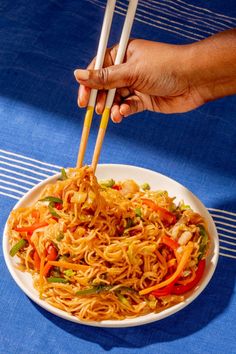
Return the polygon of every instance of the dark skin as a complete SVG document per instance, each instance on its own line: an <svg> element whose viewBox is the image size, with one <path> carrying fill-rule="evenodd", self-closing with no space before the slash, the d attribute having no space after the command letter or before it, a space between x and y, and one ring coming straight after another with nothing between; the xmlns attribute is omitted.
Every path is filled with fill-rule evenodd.
<svg viewBox="0 0 236 354"><path fill-rule="evenodd" d="M91 87L99 90L96 107L96 113L101 114L104 108L106 96L106 89L117 88L115 99L111 111L111 117L114 122L121 122L123 118L135 113L147 110L164 113L177 113L190 111L210 101L236 93L236 28L212 36L204 40L189 45L173 45L143 40L135 39L129 42L123 64L114 66L114 62L117 51L117 45L107 50L104 63L104 68L100 70L93 70L95 57L86 70L75 70L75 76L80 85L78 95L78 104L81 108L87 106Z"/></svg>

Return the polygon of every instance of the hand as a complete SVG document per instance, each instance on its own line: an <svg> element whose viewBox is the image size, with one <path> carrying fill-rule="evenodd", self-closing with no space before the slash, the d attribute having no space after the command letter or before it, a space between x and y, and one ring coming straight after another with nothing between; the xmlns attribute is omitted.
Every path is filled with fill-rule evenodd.
<svg viewBox="0 0 236 354"><path fill-rule="evenodd" d="M93 70L95 59L91 62L86 70L75 70L75 76L80 85L78 96L78 103L81 108L87 106L91 87L99 90L96 107L96 113L101 114L104 108L106 96L106 89L117 88L115 99L111 112L111 117L114 122L120 122L123 118L135 113L147 110L165 113L175 113L184 112L194 109L208 101L229 94L236 92L236 84L228 94L224 88L216 89L214 85L221 78L226 81L232 77L235 84L236 71L234 64L233 77L232 70L226 73L225 64L235 56L235 49L230 51L228 60L225 51L220 50L224 43L233 39L235 44L235 30L225 31L222 39L222 34L213 36L203 41L188 45L173 45L142 40L130 40L123 64L113 66L117 50L117 45L107 50L104 63L104 68L100 70Z"/></svg>

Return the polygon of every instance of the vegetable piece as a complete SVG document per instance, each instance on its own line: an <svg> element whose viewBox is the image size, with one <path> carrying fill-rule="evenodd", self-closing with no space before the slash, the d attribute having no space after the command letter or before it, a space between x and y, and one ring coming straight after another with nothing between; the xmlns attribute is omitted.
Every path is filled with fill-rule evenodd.
<svg viewBox="0 0 236 354"><path fill-rule="evenodd" d="M141 209L142 208L136 208L135 211L136 216L141 217L142 216Z"/></svg>
<svg viewBox="0 0 236 354"><path fill-rule="evenodd" d="M44 221L43 222L35 223L30 226L22 227L16 227L14 230L18 232L32 232L39 228L41 228L47 226L48 226L48 222Z"/></svg>
<svg viewBox="0 0 236 354"><path fill-rule="evenodd" d="M175 214L174 214L166 209L159 206L154 202L152 200L143 198L142 200L143 204L147 205L149 207L154 211L156 211L159 215L161 219L169 224L173 224L176 222L176 218Z"/></svg>
<svg viewBox="0 0 236 354"><path fill-rule="evenodd" d="M171 294L174 284L176 281L175 279L174 281L162 289L158 289L151 292L151 294L157 297L166 296L170 294Z"/></svg>
<svg viewBox="0 0 236 354"><path fill-rule="evenodd" d="M37 251L35 250L33 255L34 263L34 268L38 271L40 271L40 263L41 261Z"/></svg>
<svg viewBox="0 0 236 354"><path fill-rule="evenodd" d="M118 291L117 290L116 295L121 303L125 306L130 308L131 306L131 305L127 298L122 294Z"/></svg>
<svg viewBox="0 0 236 354"><path fill-rule="evenodd" d="M170 248L174 251L176 251L179 246L179 245L176 241L169 237L165 235L166 236L162 236L161 241L164 244Z"/></svg>
<svg viewBox="0 0 236 354"><path fill-rule="evenodd" d="M56 203L63 203L63 200L57 197L52 196L48 196L44 198L39 200L40 201L47 201L51 203L51 202Z"/></svg>
<svg viewBox="0 0 236 354"><path fill-rule="evenodd" d="M126 229L130 228L134 226L134 223L132 219L130 218L126 218L128 219L124 219L126 220L126 224L125 229Z"/></svg>
<svg viewBox="0 0 236 354"><path fill-rule="evenodd" d="M70 263L71 262L61 261L49 261L48 263L52 266L74 270L80 270L85 271L91 267L87 265L86 265Z"/></svg>
<svg viewBox="0 0 236 354"><path fill-rule="evenodd" d="M111 180L101 181L100 184L102 187L112 188L115 184L115 181L113 179L109 179Z"/></svg>
<svg viewBox="0 0 236 354"><path fill-rule="evenodd" d="M51 204L51 203L48 205L49 211L51 214L53 216L57 218L60 218L59 214L56 212Z"/></svg>
<svg viewBox="0 0 236 354"><path fill-rule="evenodd" d="M196 225L198 226L200 230L201 240L199 247L199 259L200 261L203 257L205 255L208 243L208 235L203 225L199 224L200 225Z"/></svg>
<svg viewBox="0 0 236 354"><path fill-rule="evenodd" d="M63 283L65 284L69 282L67 279L59 277L48 277L47 280L49 283L55 283L53 282L58 283Z"/></svg>
<svg viewBox="0 0 236 354"><path fill-rule="evenodd" d="M98 293L111 290L114 286L115 285L97 285L99 286L94 286L90 288L77 291L76 294L76 295L80 296L83 295L87 295L98 294Z"/></svg>
<svg viewBox="0 0 236 354"><path fill-rule="evenodd" d="M175 272L167 279L158 284L153 286L146 289L141 290L139 293L141 295L145 295L155 290L160 289L168 285L174 281L176 281L184 269L191 255L193 248L193 243L191 242L189 242L187 246L186 246L181 259L179 263Z"/></svg>
<svg viewBox="0 0 236 354"><path fill-rule="evenodd" d="M64 168L62 168L61 171L61 176L57 179L60 180L62 181L67 179L68 177Z"/></svg>
<svg viewBox="0 0 236 354"><path fill-rule="evenodd" d="M145 183L140 186L142 190L143 188L144 192L146 190L150 190L150 185L147 183Z"/></svg>
<svg viewBox="0 0 236 354"><path fill-rule="evenodd" d="M64 234L60 232L57 237L56 239L59 243L64 237Z"/></svg>
<svg viewBox="0 0 236 354"><path fill-rule="evenodd" d="M199 261L197 270L196 271L195 278L190 282L185 285L174 285L174 286L171 292L176 295L180 295L185 293L192 289L198 284L202 277L204 272L206 263L205 259L203 259Z"/></svg>
<svg viewBox="0 0 236 354"><path fill-rule="evenodd" d="M114 185L111 187L112 189L120 191L122 188L120 185L114 184L116 185Z"/></svg>
<svg viewBox="0 0 236 354"><path fill-rule="evenodd" d="M75 272L71 269L68 269L63 272L67 277L71 277L75 275L77 273Z"/></svg>
<svg viewBox="0 0 236 354"><path fill-rule="evenodd" d="M49 261L53 261L57 259L58 253L58 252L56 248L53 244L52 244L48 246L47 251L46 257L48 262L46 264L44 267L43 271L43 275L46 276L47 276L52 266L52 265L49 264Z"/></svg>
<svg viewBox="0 0 236 354"><path fill-rule="evenodd" d="M17 253L18 251L25 247L27 241L24 239L19 240L13 247L12 247L10 251L10 254L13 258Z"/></svg>

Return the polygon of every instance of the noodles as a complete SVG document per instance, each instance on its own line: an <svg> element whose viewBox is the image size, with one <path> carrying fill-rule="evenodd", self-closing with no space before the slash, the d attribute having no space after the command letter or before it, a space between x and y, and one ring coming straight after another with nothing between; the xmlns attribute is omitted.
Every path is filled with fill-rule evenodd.
<svg viewBox="0 0 236 354"><path fill-rule="evenodd" d="M139 186L131 180L121 182L109 181L98 181L89 167L78 169L68 169L56 183L47 185L36 203L29 207L13 210L9 219L9 240L12 247L11 252L13 257L16 253L20 260L19 269L31 273L35 288L39 291L39 296L50 304L85 321L118 320L135 317L153 312L159 312L182 301L187 296L189 291L196 287L204 271L206 253L208 248L209 238L203 218L181 202L178 206L166 191L150 191L148 185Z"/></svg>

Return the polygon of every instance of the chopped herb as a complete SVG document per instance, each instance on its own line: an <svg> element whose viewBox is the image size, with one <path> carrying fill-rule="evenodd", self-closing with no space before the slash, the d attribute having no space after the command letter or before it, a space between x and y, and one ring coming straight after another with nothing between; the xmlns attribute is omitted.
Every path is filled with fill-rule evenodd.
<svg viewBox="0 0 236 354"><path fill-rule="evenodd" d="M146 190L150 190L150 185L147 183L145 183L140 186L142 190L143 188L144 192Z"/></svg>
<svg viewBox="0 0 236 354"><path fill-rule="evenodd" d="M199 228L200 235L201 237L201 241L199 247L199 260L201 260L205 254L206 252L208 241L208 235L203 225L200 224L196 226L200 227Z"/></svg>
<svg viewBox="0 0 236 354"><path fill-rule="evenodd" d="M136 216L141 217L142 216L141 209L142 208L136 208L135 211Z"/></svg>
<svg viewBox="0 0 236 354"><path fill-rule="evenodd" d="M90 288L85 289L77 291L76 294L76 295L80 296L81 295L88 295L97 294L104 291L108 291L112 289L115 286L113 285L97 285L99 286L94 286Z"/></svg>
<svg viewBox="0 0 236 354"><path fill-rule="evenodd" d="M58 203L62 204L63 202L63 200L59 198L51 196L48 196L44 198L39 200L40 201L47 201L51 203Z"/></svg>
<svg viewBox="0 0 236 354"><path fill-rule="evenodd" d="M64 234L60 232L56 239L56 240L60 242L64 237Z"/></svg>
<svg viewBox="0 0 236 354"><path fill-rule="evenodd" d="M113 179L109 179L111 180L101 181L100 184L102 187L111 188L115 185L115 181Z"/></svg>
<svg viewBox="0 0 236 354"><path fill-rule="evenodd" d="M125 228L127 229L135 225L134 224L134 223L132 219L131 218L127 218L126 221L126 227Z"/></svg>
<svg viewBox="0 0 236 354"><path fill-rule="evenodd" d="M47 280L49 283L55 283L53 282L58 283L68 283L68 280L64 279L66 278L56 277L48 277Z"/></svg>
<svg viewBox="0 0 236 354"><path fill-rule="evenodd" d="M63 272L67 277L71 277L75 275L77 273L75 272L71 269L68 269Z"/></svg>
<svg viewBox="0 0 236 354"><path fill-rule="evenodd" d="M48 205L48 207L50 212L52 216L57 217L55 218L60 218L60 217L56 211L54 209L51 203Z"/></svg>
<svg viewBox="0 0 236 354"><path fill-rule="evenodd" d="M64 168L62 168L61 171L61 176L57 179L60 180L62 181L67 179L68 177Z"/></svg>
<svg viewBox="0 0 236 354"><path fill-rule="evenodd" d="M10 254L13 258L21 248L22 249L26 244L26 240L24 239L22 239L19 241L11 248L10 253Z"/></svg>

